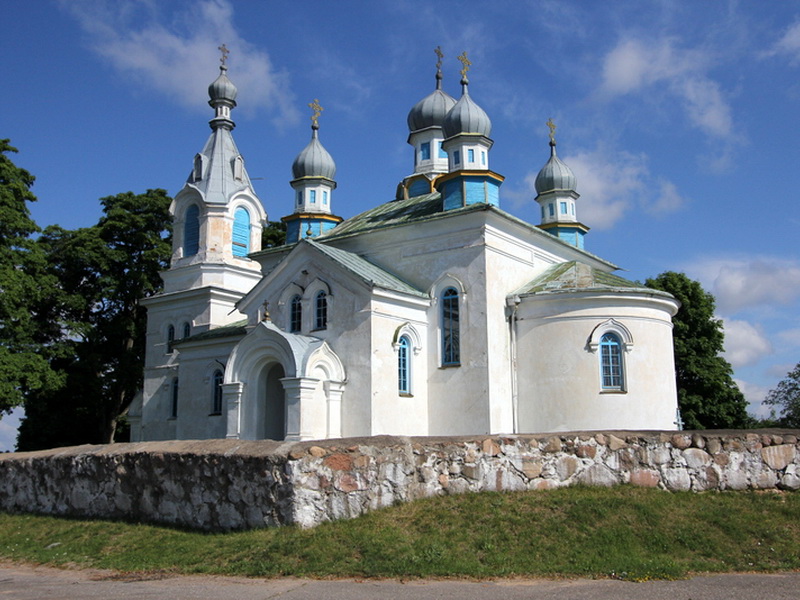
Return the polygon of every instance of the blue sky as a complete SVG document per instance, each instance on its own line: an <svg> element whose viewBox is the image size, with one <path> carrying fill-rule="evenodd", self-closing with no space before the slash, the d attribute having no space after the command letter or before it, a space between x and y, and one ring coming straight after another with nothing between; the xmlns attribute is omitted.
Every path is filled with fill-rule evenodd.
<svg viewBox="0 0 800 600"><path fill-rule="evenodd" d="M178 192L208 134L207 86L217 76L220 43L230 48L229 75L239 90L235 137L266 210L274 221L292 211L291 162L310 138L308 103L317 97L324 108L319 137L337 162L338 187L332 199L334 211L345 218L393 197L397 183L412 171L413 153L407 143L407 110L433 89L437 46L444 50L444 88L459 96L457 55L466 50L471 61L470 94L493 119L491 167L507 178L501 190L501 207L521 218L538 223L533 180L548 156L547 118L556 121L559 155L578 175L579 219L591 228L586 249L622 266L624 277L641 280L667 270L684 271L717 297L717 314L725 322L727 355L754 414L765 415L759 401L800 359L800 252L798 248L800 169L800 4L793 2L653 2L505 1L371 2L354 0L290 2L206 0L40 0L4 3L1 25L5 82L0 134L20 150L13 160L36 175L34 217L41 226L56 223L68 228L92 225L100 215L99 197L157 187ZM0 420L0 450L13 447L15 416Z"/></svg>

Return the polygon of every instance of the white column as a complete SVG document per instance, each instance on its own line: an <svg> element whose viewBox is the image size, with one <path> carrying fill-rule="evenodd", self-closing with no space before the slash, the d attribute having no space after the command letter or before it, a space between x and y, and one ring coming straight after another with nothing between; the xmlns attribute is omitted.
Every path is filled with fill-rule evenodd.
<svg viewBox="0 0 800 600"><path fill-rule="evenodd" d="M339 438L342 436L341 427L341 401L345 385L343 382L325 381L323 385L327 402L327 438Z"/></svg>
<svg viewBox="0 0 800 600"><path fill-rule="evenodd" d="M317 389L320 379L301 377L297 378L281 378L285 392L286 402L286 441L298 441L317 438L309 428L312 418L310 413L313 409L314 394Z"/></svg>
<svg viewBox="0 0 800 600"><path fill-rule="evenodd" d="M222 389L223 401L226 407L227 438L239 439L241 432L241 403L244 390L244 383L238 382L234 382L221 385Z"/></svg>

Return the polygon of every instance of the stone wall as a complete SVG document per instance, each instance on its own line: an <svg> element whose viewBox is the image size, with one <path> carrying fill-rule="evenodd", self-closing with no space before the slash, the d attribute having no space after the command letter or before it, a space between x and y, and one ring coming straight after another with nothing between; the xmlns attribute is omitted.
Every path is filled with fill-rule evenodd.
<svg viewBox="0 0 800 600"><path fill-rule="evenodd" d="M358 516L372 509L434 495L486 491L543 490L572 485L610 486L624 483L673 491L690 490L800 489L799 429L750 431L561 433L557 434L434 438L380 437L289 443L224 440L157 442L64 448L38 452L0 455L0 509L88 517L119 518L175 524L204 529L230 529L289 524L311 527L325 521Z"/></svg>

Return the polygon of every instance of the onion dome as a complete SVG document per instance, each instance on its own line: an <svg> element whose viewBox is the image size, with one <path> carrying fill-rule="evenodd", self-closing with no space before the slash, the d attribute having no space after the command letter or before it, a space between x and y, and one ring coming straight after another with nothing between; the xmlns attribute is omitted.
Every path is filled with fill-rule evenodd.
<svg viewBox="0 0 800 600"><path fill-rule="evenodd" d="M306 177L321 177L333 180L336 172L336 166L334 160L321 143L318 138L318 125L315 121L312 125L312 138L308 145L298 154L292 165L292 172L295 179Z"/></svg>
<svg viewBox="0 0 800 600"><path fill-rule="evenodd" d="M234 106L236 105L236 99L238 92L236 87L227 76L227 68L224 64L220 66L220 74L216 80L209 86L208 91L210 99L209 104L214 107L218 102L227 102Z"/></svg>
<svg viewBox="0 0 800 600"><path fill-rule="evenodd" d="M577 184L577 178L569 167L559 159L556 153L556 142L552 138L550 142L551 152L551 156L547 162L537 175L535 182L535 188L538 195L557 190L564 190L575 191Z"/></svg>
<svg viewBox="0 0 800 600"><path fill-rule="evenodd" d="M461 134L476 134L489 138L491 133L491 122L486 112L471 99L468 92L468 81L465 75L461 79L462 89L462 96L446 115L442 125L445 138L449 138Z"/></svg>
<svg viewBox="0 0 800 600"><path fill-rule="evenodd" d="M434 126L440 127L442 124L446 115L453 107L456 103L455 99L441 89L442 75L440 69L436 75L436 89L430 94L418 102L410 111L407 118L408 127L410 132L412 132Z"/></svg>

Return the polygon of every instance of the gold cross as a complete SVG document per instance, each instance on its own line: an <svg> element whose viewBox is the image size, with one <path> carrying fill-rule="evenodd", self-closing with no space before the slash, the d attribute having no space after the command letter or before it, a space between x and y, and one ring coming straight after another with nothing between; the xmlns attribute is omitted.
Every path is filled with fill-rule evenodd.
<svg viewBox="0 0 800 600"><path fill-rule="evenodd" d="M467 73L471 64L472 64L467 57L465 50L462 54L457 57L460 62L462 63L463 67L460 71L462 78L466 78Z"/></svg>
<svg viewBox="0 0 800 600"><path fill-rule="evenodd" d="M549 136L552 143L555 143L555 136L556 126L553 122L551 117L546 123L546 124L550 130Z"/></svg>
<svg viewBox="0 0 800 600"><path fill-rule="evenodd" d="M439 47L438 45L434 51L438 58L436 65L437 66L437 70L441 70L443 54L440 45Z"/></svg>
<svg viewBox="0 0 800 600"><path fill-rule="evenodd" d="M226 64L227 57L230 52L227 48L225 44L223 44L217 48L220 50L222 54L220 61L223 66Z"/></svg>
<svg viewBox="0 0 800 600"><path fill-rule="evenodd" d="M324 109L319 103L318 99L314 99L314 101L308 105L314 112L311 118L313 126L318 126L318 119Z"/></svg>

